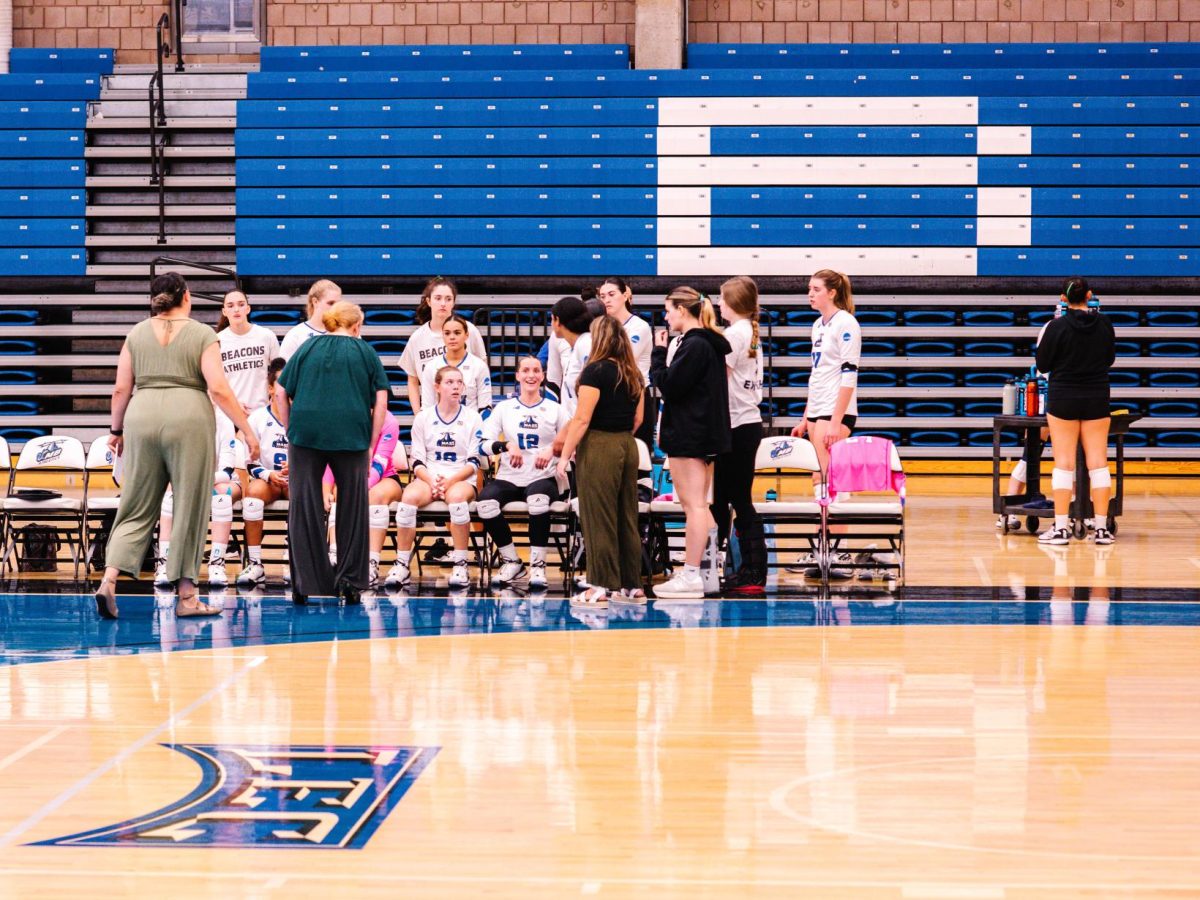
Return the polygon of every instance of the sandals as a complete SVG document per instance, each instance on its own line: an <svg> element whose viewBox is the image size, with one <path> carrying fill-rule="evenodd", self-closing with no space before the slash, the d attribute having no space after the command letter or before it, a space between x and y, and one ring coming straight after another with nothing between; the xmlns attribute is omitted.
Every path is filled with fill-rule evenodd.
<svg viewBox="0 0 1200 900"><path fill-rule="evenodd" d="M575 595L571 598L571 604L577 606L592 608L607 607L609 600L608 591L603 588L593 586Z"/></svg>
<svg viewBox="0 0 1200 900"><path fill-rule="evenodd" d="M648 602L648 598L644 590L637 588L631 588L627 589L623 589L615 594L612 599L623 603L643 605Z"/></svg>
<svg viewBox="0 0 1200 900"><path fill-rule="evenodd" d="M114 620L118 618L115 589L116 581L102 578L94 594L94 599L98 615L104 619ZM113 586L113 592L109 593L104 590L106 584Z"/></svg>
<svg viewBox="0 0 1200 900"><path fill-rule="evenodd" d="M196 599L196 591L186 597L180 595L175 608L176 618L215 616L222 614L223 608L211 606Z"/></svg>

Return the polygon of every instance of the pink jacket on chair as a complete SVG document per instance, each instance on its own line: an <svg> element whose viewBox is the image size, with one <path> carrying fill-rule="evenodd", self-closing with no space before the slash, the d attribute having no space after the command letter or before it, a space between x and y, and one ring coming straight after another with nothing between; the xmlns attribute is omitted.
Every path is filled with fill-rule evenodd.
<svg viewBox="0 0 1200 900"><path fill-rule="evenodd" d="M889 439L871 436L846 438L832 445L827 484L828 502L833 502L840 492L895 492L903 505L906 498L906 478L904 472L892 469L893 444Z"/></svg>

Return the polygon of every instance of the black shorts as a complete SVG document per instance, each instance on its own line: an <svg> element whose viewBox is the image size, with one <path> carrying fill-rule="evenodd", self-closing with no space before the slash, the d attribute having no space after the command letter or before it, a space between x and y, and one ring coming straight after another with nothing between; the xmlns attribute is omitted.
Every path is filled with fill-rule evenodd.
<svg viewBox="0 0 1200 900"><path fill-rule="evenodd" d="M843 416L842 423L848 430L849 433L853 433L857 418L855 414L847 414ZM832 415L822 415L814 417L807 417L807 422L812 423L818 421L832 421Z"/></svg>
<svg viewBox="0 0 1200 900"><path fill-rule="evenodd" d="M549 496L552 502L558 500L560 496L556 479L553 476L538 480L525 487L519 486L507 481L494 479L487 482L480 493L478 499L483 500L496 500L502 507L510 502L525 501L530 495L543 494Z"/></svg>
<svg viewBox="0 0 1200 900"><path fill-rule="evenodd" d="M1075 421L1085 421L1110 418L1111 410L1109 390L1092 392L1053 392L1047 399L1047 414L1061 419Z"/></svg>
<svg viewBox="0 0 1200 900"><path fill-rule="evenodd" d="M387 479L390 479L395 481L399 486L403 487L403 482L400 477L399 473L393 473L384 477Z"/></svg>

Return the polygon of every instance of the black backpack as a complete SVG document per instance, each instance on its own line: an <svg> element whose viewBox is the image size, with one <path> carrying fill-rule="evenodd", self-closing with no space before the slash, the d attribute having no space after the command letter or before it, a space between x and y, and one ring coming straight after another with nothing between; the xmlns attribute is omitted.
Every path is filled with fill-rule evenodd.
<svg viewBox="0 0 1200 900"><path fill-rule="evenodd" d="M44 525L31 524L19 529L17 541L19 547L18 558L18 571L41 572L53 572L57 570L57 557L60 544L57 532L54 528Z"/></svg>

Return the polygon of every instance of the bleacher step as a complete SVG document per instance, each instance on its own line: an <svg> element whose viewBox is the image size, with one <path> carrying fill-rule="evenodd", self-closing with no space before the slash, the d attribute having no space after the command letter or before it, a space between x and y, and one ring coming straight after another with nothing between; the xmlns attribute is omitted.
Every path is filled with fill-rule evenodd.
<svg viewBox="0 0 1200 900"><path fill-rule="evenodd" d="M206 100L229 100L234 101L247 98L244 83L241 87L191 88L169 88L164 91L164 100L169 103L173 101ZM109 87L104 88L101 93L101 101L131 101L146 104L148 99L148 90L146 85L139 88L122 89Z"/></svg>
<svg viewBox="0 0 1200 900"><path fill-rule="evenodd" d="M124 277L143 278L149 279L151 266L147 264L103 264L101 265L87 265L85 274L89 277L109 277L120 278ZM184 264L176 264L168 267L172 270L188 276L200 276L212 278L224 277L219 273L213 273L206 269ZM223 268L236 272L236 266L232 263L222 264Z"/></svg>
<svg viewBox="0 0 1200 900"><path fill-rule="evenodd" d="M209 159L230 159L235 157L235 147L227 145L180 145L165 147L164 156L170 159L204 158ZM151 153L148 143L139 145L116 145L90 146L85 148L85 158L94 159L150 158Z"/></svg>
<svg viewBox="0 0 1200 900"><path fill-rule="evenodd" d="M87 206L86 211L87 218L145 218L157 215L157 203L145 203L147 204L99 205ZM233 217L236 213L236 206L220 204L176 204L165 206L166 217L202 218Z"/></svg>
<svg viewBox="0 0 1200 900"><path fill-rule="evenodd" d="M184 117L236 117L236 99L214 100L172 100L164 98L166 115L168 119ZM112 100L103 97L95 108L95 115L105 118L141 118L144 126L148 120L148 103L146 98L134 100Z"/></svg>
<svg viewBox="0 0 1200 900"><path fill-rule="evenodd" d="M213 175L209 176L189 175L167 175L164 180L166 188L232 188L236 186L236 177L231 175ZM152 184L149 176L123 175L93 175L86 178L85 183L88 188L157 188L158 184Z"/></svg>
<svg viewBox="0 0 1200 900"><path fill-rule="evenodd" d="M190 117L177 117L167 117L167 124L158 126L160 130L234 130L237 123L236 116ZM148 116L132 117L113 117L95 116L89 118L87 125L88 130L124 130L143 131L148 130Z"/></svg>
<svg viewBox="0 0 1200 900"><path fill-rule="evenodd" d="M167 234L164 243L159 243L156 234L144 234L129 233L121 234L88 235L84 241L87 247L151 247L155 246L166 247L235 247L235 236L230 234L202 234L196 235Z"/></svg>

